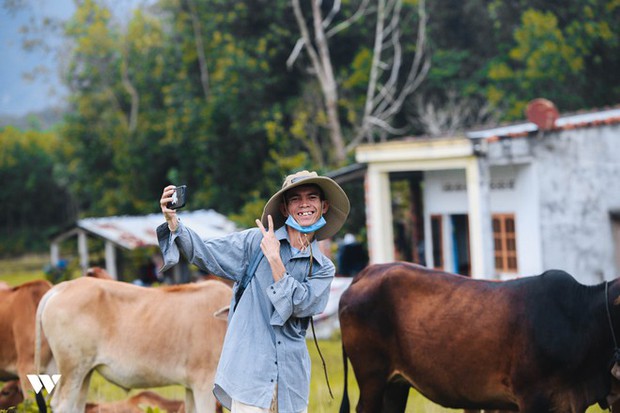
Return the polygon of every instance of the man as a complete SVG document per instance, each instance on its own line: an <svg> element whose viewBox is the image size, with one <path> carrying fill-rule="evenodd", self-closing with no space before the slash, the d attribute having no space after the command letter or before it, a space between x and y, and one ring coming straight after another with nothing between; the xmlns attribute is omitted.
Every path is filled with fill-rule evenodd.
<svg viewBox="0 0 620 413"><path fill-rule="evenodd" d="M310 362L305 337L310 317L323 311L328 301L330 285L335 274L335 265L320 252L317 241L331 237L341 228L350 210L349 200L340 186L329 178L320 176L314 172L302 171L286 177L281 188L266 204L260 221L256 219L257 227L203 242L198 235L184 225L167 205L172 199L175 187L170 185L164 189L160 203L166 222L157 229L159 242L164 258L164 270L178 262L180 253L201 269L235 281L235 293L239 288L239 283L254 261L258 264L247 287L238 301L233 298L225 342L216 375L214 393L221 403L234 413L307 413L310 377Z"/></svg>

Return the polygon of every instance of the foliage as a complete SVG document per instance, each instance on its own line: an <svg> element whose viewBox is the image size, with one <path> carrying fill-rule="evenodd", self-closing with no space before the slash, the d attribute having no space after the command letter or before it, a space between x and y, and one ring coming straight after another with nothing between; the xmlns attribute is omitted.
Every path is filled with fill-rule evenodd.
<svg viewBox="0 0 620 413"><path fill-rule="evenodd" d="M305 54L301 53L291 69L285 65L300 36L291 2L237 1L158 0L148 7L137 8L123 24L103 0L78 1L74 16L63 25L69 54L63 57L65 83L70 87L69 108L59 128L46 132L6 128L0 131L0 177L6 185L0 242L0 255L44 247L47 237L77 216L156 213L162 188L169 183L189 185L188 209L212 208L229 215L244 226L250 226L262 211L262 206L287 173L304 168L326 172L338 166L330 133L331 126L319 83ZM438 134L462 130L489 119L506 120L522 119L524 106L533 98L549 97L562 112L617 104L620 93L620 38L616 27L620 17L618 0L599 0L551 2L543 0L450 0L428 3L428 45L432 58L431 68L422 85L392 120L406 134L422 134L430 132L427 107L448 111L451 122L434 124ZM361 122L373 58L377 3L372 1L364 16L328 39L330 59L338 89L337 112L347 143L351 140ZM403 1L399 31L405 67L415 54L418 1ZM331 26L348 21L364 0L344 0ZM333 2L321 2L324 17L330 12ZM311 16L309 2L300 2L306 16ZM354 226L363 227L363 217L357 217ZM348 153L347 162L355 162L353 151ZM36 129L36 118L29 122Z"/></svg>
<svg viewBox="0 0 620 413"><path fill-rule="evenodd" d="M521 10L512 16L519 19L511 41L505 45L506 53L497 55L488 67L489 84L487 88L487 98L493 103L504 102L507 108L506 117L512 119L523 118L523 110L527 102L537 97L544 97L554 101L560 110L571 111L593 106L603 106L617 103L619 88L616 81L620 60L616 51L620 43L619 33L612 29L620 15L620 5L613 1L597 1L558 3L534 1L520 1ZM493 2L494 13L508 13L506 3Z"/></svg>
<svg viewBox="0 0 620 413"><path fill-rule="evenodd" d="M11 127L0 129L0 180L3 184L3 189L0 193L0 202L3 206L3 213L0 219L0 256L39 250L47 248L47 237L74 216L74 211L72 198L61 178L59 158L64 148L59 142L56 132L40 132L32 130L23 132Z"/></svg>

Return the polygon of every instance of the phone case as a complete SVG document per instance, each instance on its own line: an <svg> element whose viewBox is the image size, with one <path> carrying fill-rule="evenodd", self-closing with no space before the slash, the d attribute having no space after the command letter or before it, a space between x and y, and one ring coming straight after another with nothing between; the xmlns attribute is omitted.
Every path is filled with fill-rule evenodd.
<svg viewBox="0 0 620 413"><path fill-rule="evenodd" d="M177 187L175 193L173 194L173 198L172 202L168 203L168 208L173 209L178 209L184 207L186 203L186 194L187 190L186 185L182 185Z"/></svg>

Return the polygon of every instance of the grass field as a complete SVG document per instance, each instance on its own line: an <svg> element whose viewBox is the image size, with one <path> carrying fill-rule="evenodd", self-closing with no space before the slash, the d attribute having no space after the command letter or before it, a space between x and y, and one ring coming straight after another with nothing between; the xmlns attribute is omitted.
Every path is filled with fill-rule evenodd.
<svg viewBox="0 0 620 413"><path fill-rule="evenodd" d="M343 390L344 373L343 369L340 340L336 338L331 340L320 340L319 345L327 366L330 385L333 393L334 399L330 397L321 361L313 341L308 339L308 346L312 361L312 375L308 413L335 413L339 411ZM108 383L100 376L95 375L91 384L90 401L104 401L126 398L126 393L121 389ZM462 412L462 410L448 409L432 403L415 391L411 390L409 396L406 413L449 413ZM351 404L351 411L353 412L359 396L359 392L350 364L349 367L349 380L348 391ZM155 389L166 397L176 399L184 399L184 390L179 386L170 386L170 387ZM597 406L593 406L586 412L591 413L598 413L603 411ZM135 390L129 394L136 394Z"/></svg>
<svg viewBox="0 0 620 413"><path fill-rule="evenodd" d="M342 397L344 376L342 361L341 345L339 337L329 340L322 340L318 342L327 366L330 383L334 398L330 397L321 361L313 341L308 339L308 346L312 361L312 377L308 413L333 413L338 412ZM42 255L18 260L0 260L0 280L14 286L35 279L46 278L43 269L48 259ZM128 393L122 389L110 383L95 373L92 379L89 394L89 401L98 402L110 401L123 399L140 391L135 389ZM462 411L443 408L429 401L412 389L409 395L406 413L452 413ZM351 409L353 412L359 398L359 392L350 364L349 366L349 380L348 389ZM179 386L168 386L168 387L153 389L165 397L173 399L184 399L184 389ZM603 412L597 405L588 409L587 413L598 413ZM25 412L24 408L17 412ZM28 412L34 411L28 408Z"/></svg>

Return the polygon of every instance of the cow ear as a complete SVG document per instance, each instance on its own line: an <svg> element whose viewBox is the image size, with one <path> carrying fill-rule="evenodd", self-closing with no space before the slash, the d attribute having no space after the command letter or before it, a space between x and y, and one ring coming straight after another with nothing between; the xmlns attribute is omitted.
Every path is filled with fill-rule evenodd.
<svg viewBox="0 0 620 413"><path fill-rule="evenodd" d="M617 364L619 363L614 363L613 367L612 365L611 373L616 379L620 380L620 366Z"/></svg>
<svg viewBox="0 0 620 413"><path fill-rule="evenodd" d="M227 320L228 318L230 307L231 306L226 306L216 311L213 315L214 317L218 319Z"/></svg>

